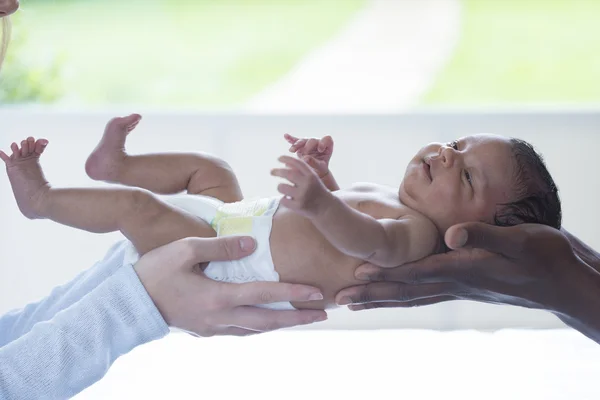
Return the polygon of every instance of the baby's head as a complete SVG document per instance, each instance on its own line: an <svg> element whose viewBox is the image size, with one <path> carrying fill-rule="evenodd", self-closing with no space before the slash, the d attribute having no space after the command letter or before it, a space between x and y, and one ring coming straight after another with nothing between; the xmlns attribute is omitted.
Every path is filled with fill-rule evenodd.
<svg viewBox="0 0 600 400"><path fill-rule="evenodd" d="M434 222L441 233L456 223L479 221L502 226L508 226L524 223L540 223L559 229L561 224L561 205L557 188L541 157L530 144L522 140L493 135L475 135L465 137L447 144L432 143L421 149L409 164L399 191L400 200L407 206L416 210L428 217Z"/></svg>

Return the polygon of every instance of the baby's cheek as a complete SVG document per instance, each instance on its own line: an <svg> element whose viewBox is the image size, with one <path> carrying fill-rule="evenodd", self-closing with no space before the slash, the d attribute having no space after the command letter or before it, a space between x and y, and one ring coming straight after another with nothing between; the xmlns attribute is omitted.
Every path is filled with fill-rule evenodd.
<svg viewBox="0 0 600 400"><path fill-rule="evenodd" d="M469 222L476 222L493 223L494 218L494 214L489 209L485 208L479 208L475 206L471 206L463 210L464 211L456 216L460 218L456 223Z"/></svg>
<svg viewBox="0 0 600 400"><path fill-rule="evenodd" d="M456 203L445 203L441 200L440 204L447 204L440 210L439 219L439 226L445 227L446 229L456 224L467 222L482 221L485 216L476 208L471 205Z"/></svg>

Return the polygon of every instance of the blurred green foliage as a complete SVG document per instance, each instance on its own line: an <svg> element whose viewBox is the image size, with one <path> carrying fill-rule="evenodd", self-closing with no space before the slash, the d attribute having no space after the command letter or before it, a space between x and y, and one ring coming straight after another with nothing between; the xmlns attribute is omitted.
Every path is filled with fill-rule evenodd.
<svg viewBox="0 0 600 400"><path fill-rule="evenodd" d="M355 14L366 4L365 0L86 0L22 0L22 16L27 23L28 31L27 52L32 54L44 49L53 49L66 55L64 74L65 98L60 101L64 104L74 103L78 105L135 104L168 107L198 107L205 110L225 109L241 105L289 72L301 60L342 29Z"/></svg>
<svg viewBox="0 0 600 400"><path fill-rule="evenodd" d="M63 86L61 80L61 69L63 62L56 56L47 58L43 61L27 54L28 35L20 16L18 12L12 19L12 36L0 75L0 104L29 103L51 103L59 99L63 93Z"/></svg>
<svg viewBox="0 0 600 400"><path fill-rule="evenodd" d="M569 104L600 103L600 0L463 0L461 36L451 58L422 102L427 105L480 106L522 104Z"/></svg>

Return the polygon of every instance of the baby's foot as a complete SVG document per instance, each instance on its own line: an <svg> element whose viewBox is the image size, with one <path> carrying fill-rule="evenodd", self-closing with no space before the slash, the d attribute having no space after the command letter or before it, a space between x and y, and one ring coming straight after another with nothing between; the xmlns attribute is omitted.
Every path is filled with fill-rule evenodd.
<svg viewBox="0 0 600 400"><path fill-rule="evenodd" d="M48 143L46 139L38 139L36 142L32 136L27 139L22 141L20 149L16 143L12 143L11 147L12 153L10 157L2 151L0 151L0 158L5 162L8 176L19 208L24 216L31 219L43 218L43 210L45 199L50 187L43 174L39 161L40 156L44 151Z"/></svg>
<svg viewBox="0 0 600 400"><path fill-rule="evenodd" d="M126 137L137 125L141 119L140 114L133 114L126 117L120 117L114 118L107 123L103 136L99 143L87 159L85 166L86 172L91 179L112 182L117 182L120 169L127 156L125 148Z"/></svg>

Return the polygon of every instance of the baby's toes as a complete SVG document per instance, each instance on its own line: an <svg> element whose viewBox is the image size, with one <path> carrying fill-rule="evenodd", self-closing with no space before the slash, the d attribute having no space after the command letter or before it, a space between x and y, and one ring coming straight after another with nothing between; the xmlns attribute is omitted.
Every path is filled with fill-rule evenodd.
<svg viewBox="0 0 600 400"><path fill-rule="evenodd" d="M138 125L141 119L141 115L137 114L132 114L124 118L124 123L125 123L127 127L127 131L130 132Z"/></svg>
<svg viewBox="0 0 600 400"><path fill-rule="evenodd" d="M21 157L25 157L29 155L29 145L27 140L23 140L22 142L21 140Z"/></svg>
<svg viewBox="0 0 600 400"><path fill-rule="evenodd" d="M14 141L11 145L11 149L13 153L12 156L12 157L16 159L20 158L20 150L18 146Z"/></svg>
<svg viewBox="0 0 600 400"><path fill-rule="evenodd" d="M36 154L41 155L44 151L48 143L49 142L45 139L38 139L35 143L34 150Z"/></svg>
<svg viewBox="0 0 600 400"><path fill-rule="evenodd" d="M3 152L5 151L0 150L0 159L6 163L8 164L11 160L9 156L5 153Z"/></svg>
<svg viewBox="0 0 600 400"><path fill-rule="evenodd" d="M35 150L35 142L36 142L34 138L32 137L28 137L27 140L28 147L29 153L30 154L34 152Z"/></svg>

